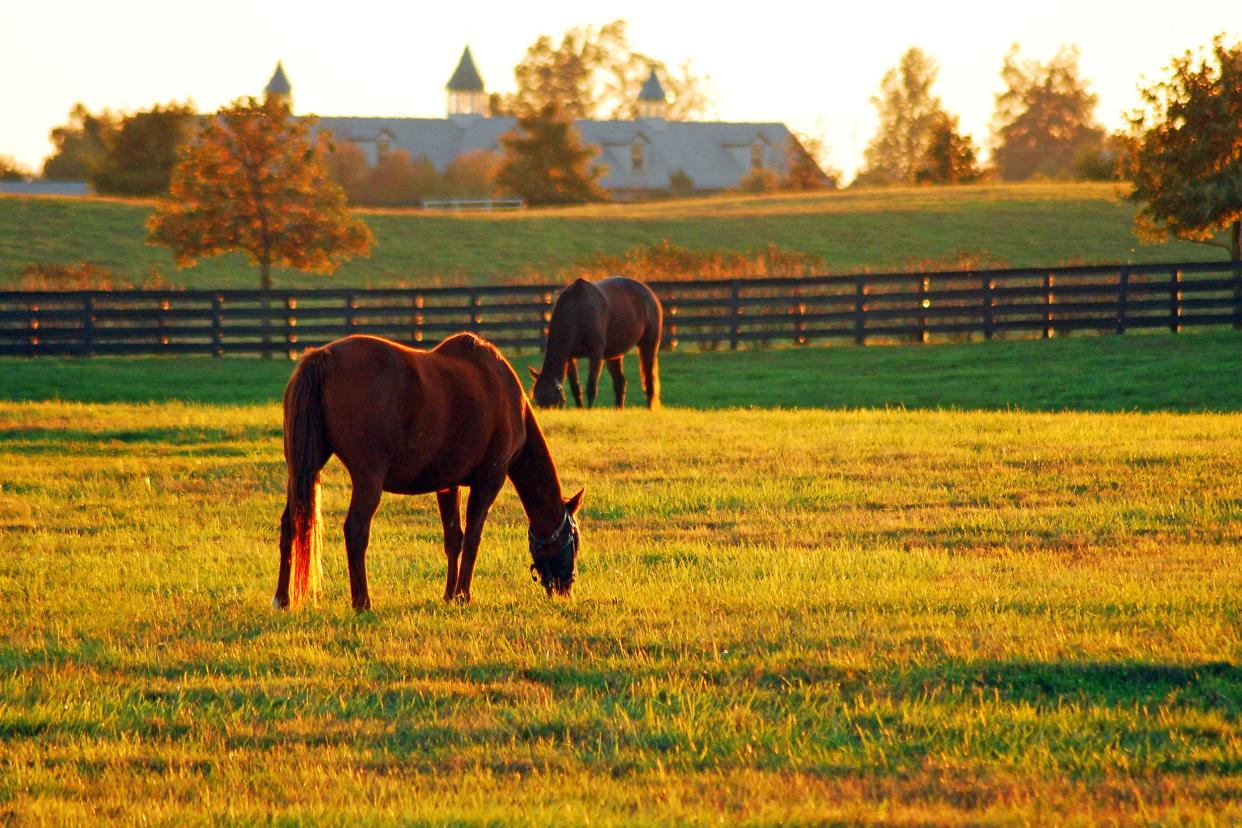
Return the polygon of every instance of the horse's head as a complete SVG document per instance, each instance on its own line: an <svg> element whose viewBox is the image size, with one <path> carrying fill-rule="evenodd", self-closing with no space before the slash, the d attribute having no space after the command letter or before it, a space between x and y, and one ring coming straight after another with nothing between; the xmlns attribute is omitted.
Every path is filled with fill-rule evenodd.
<svg viewBox="0 0 1242 828"><path fill-rule="evenodd" d="M529 371L534 380L534 384L531 393L531 397L536 406L543 408L564 408L566 400L563 384L550 377L546 377L534 368L530 366Z"/></svg>
<svg viewBox="0 0 1242 828"><path fill-rule="evenodd" d="M533 561L531 567L532 577L546 589L548 594L568 595L576 576L576 559L580 541L579 530L574 516L581 506L584 490L580 491L564 503L564 517L558 529L546 538L537 537L532 529L529 533L530 550Z"/></svg>

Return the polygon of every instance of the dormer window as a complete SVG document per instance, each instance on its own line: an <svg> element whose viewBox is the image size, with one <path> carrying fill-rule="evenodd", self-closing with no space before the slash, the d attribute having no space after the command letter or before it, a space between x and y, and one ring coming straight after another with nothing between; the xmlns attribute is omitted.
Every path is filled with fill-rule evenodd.
<svg viewBox="0 0 1242 828"><path fill-rule="evenodd" d="M757 140L750 146L751 162L751 169L755 170L764 168L765 148L763 142Z"/></svg>
<svg viewBox="0 0 1242 828"><path fill-rule="evenodd" d="M646 145L640 140L636 140L631 145L631 168L633 172L641 173L645 171L645 155Z"/></svg>
<svg viewBox="0 0 1242 828"><path fill-rule="evenodd" d="M389 153L391 148L390 139L386 136L381 136L376 141L376 153L377 161L384 159Z"/></svg>

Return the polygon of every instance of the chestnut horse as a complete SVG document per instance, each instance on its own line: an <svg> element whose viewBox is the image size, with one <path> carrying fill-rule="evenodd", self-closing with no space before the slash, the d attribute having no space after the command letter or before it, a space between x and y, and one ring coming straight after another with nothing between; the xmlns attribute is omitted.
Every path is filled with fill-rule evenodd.
<svg viewBox="0 0 1242 828"><path fill-rule="evenodd" d="M606 363L611 374L617 408L624 407L626 382L622 365L623 356L632 346L638 345L640 373L649 409L659 407L660 386L657 355L661 337L662 307L653 292L642 282L626 277L616 276L592 283L580 278L565 288L559 296L552 311L542 370L529 369L535 381L531 396L540 407L563 407L565 403L564 382L567 371L570 386L579 408L584 405L575 358L584 357L589 360L587 387L587 408L594 405L602 365Z"/></svg>
<svg viewBox="0 0 1242 828"><path fill-rule="evenodd" d="M493 346L470 333L451 336L432 351L421 351L372 336L350 336L304 354L284 393L284 450L288 469L287 504L281 519L279 571L274 606L296 605L317 591L320 566L319 473L334 453L349 472L353 487L344 532L353 608L360 611L371 607L365 562L371 524L383 492L437 495L448 567L444 599L470 601L472 575L487 513L508 476L528 517L532 571L549 593L568 594L574 578L579 535L574 516L582 502L582 491L565 501L552 457L513 368ZM460 486L469 486L464 532L460 518Z"/></svg>

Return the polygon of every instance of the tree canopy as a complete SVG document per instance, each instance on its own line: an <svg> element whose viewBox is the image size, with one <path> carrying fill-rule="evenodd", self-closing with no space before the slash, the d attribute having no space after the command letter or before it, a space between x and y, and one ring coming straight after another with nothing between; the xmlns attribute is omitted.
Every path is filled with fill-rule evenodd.
<svg viewBox="0 0 1242 828"><path fill-rule="evenodd" d="M501 136L503 155L496 179L501 187L523 198L531 205L569 204L606 200L606 195L597 181L605 170L591 163L596 150L582 145L578 134L564 113L553 103L547 103L537 113L520 115L514 131Z"/></svg>
<svg viewBox="0 0 1242 828"><path fill-rule="evenodd" d="M107 110L97 115L90 113L82 103L77 103L70 112L68 122L51 130L50 139L56 149L43 163L43 177L50 180L87 181L101 162L107 148L107 142L118 127L119 118Z"/></svg>
<svg viewBox="0 0 1242 828"><path fill-rule="evenodd" d="M541 35L527 50L522 60L515 68L516 92L494 108L520 115L540 112L547 104L555 103L569 120L605 117L630 118L635 116L639 91L652 68L656 70L668 97L667 117L673 120L686 119L703 113L709 106L704 80L694 75L688 63L683 64L675 76L664 63L633 50L627 42L625 20L616 20L597 29L591 26L567 30L558 45L549 35Z"/></svg>
<svg viewBox="0 0 1242 828"><path fill-rule="evenodd" d="M941 113L933 122L929 130L928 141L919 166L915 173L915 180L920 183L939 184L969 183L978 180L983 173L978 164L976 147L970 137L960 134L958 117Z"/></svg>
<svg viewBox="0 0 1242 828"><path fill-rule="evenodd" d="M343 191L329 176L319 149L310 142L308 120L291 118L287 106L275 100L264 103L244 97L220 109L214 116L204 119L196 136L187 144L172 177L170 192L148 219L149 241L170 247L179 267L191 267L200 258L239 250L260 267L262 288L270 290L272 264L321 273L332 272L347 257L367 254L374 238L364 223L349 216Z"/></svg>
<svg viewBox="0 0 1242 828"><path fill-rule="evenodd" d="M1226 47L1223 35L1218 35L1206 55L1189 52L1173 59L1168 78L1141 89L1143 106L1133 114L1129 159L1133 190L1128 198L1139 204L1135 226L1141 238L1159 240L1168 236L1221 246L1230 251L1232 261L1242 260L1242 42ZM1229 243L1216 242L1214 238L1222 229L1228 230Z"/></svg>
<svg viewBox="0 0 1242 828"><path fill-rule="evenodd" d="M180 149L194 129L195 111L189 104L156 105L150 110L123 116L116 128L106 136L103 154L97 158L89 178L96 191L103 194L134 196L158 195L167 192Z"/></svg>
<svg viewBox="0 0 1242 828"><path fill-rule="evenodd" d="M1002 180L1022 180L1037 176L1056 178L1072 178L1084 155L1099 152L1104 133L1093 118L1098 96L1088 91L1087 84L1079 75L1077 47L1064 47L1047 63L1019 59L1019 48L1015 43L1004 60L1001 73L1006 88L996 96L993 120L993 163Z"/></svg>
<svg viewBox="0 0 1242 828"><path fill-rule="evenodd" d="M935 61L918 48L910 48L902 56L898 65L888 70L882 78L879 94L871 99L878 112L879 122L876 133L864 152L864 174L868 179L913 183L919 170L924 166L926 153L930 145L933 127L946 117L940 99L930 91L939 73Z"/></svg>

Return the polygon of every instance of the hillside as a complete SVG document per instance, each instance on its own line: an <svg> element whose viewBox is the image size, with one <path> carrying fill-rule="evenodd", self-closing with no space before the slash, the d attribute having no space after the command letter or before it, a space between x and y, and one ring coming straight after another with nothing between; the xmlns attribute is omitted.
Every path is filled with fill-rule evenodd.
<svg viewBox="0 0 1242 828"><path fill-rule="evenodd" d="M1118 184L1024 184L763 196L737 196L635 205L609 205L491 215L453 216L387 211L362 213L379 240L370 259L349 262L332 278L278 271L277 285L312 282L341 286L377 286L549 279L599 255L620 256L634 248L667 240L693 250L760 251L770 244L783 251L814 256L828 272L899 269L927 263L944 267L967 259L997 266L1038 266L1085 262L1199 260L1219 258L1217 251L1186 243L1140 246L1132 232L1133 206L1118 199ZM167 250L146 246L144 224L150 204L97 199L83 200L0 196L0 284L15 286L23 269L32 264L92 262L114 270L123 281L140 282L157 272L165 282L190 288L254 286L258 278L242 256L230 256L203 262L194 269L177 271Z"/></svg>

